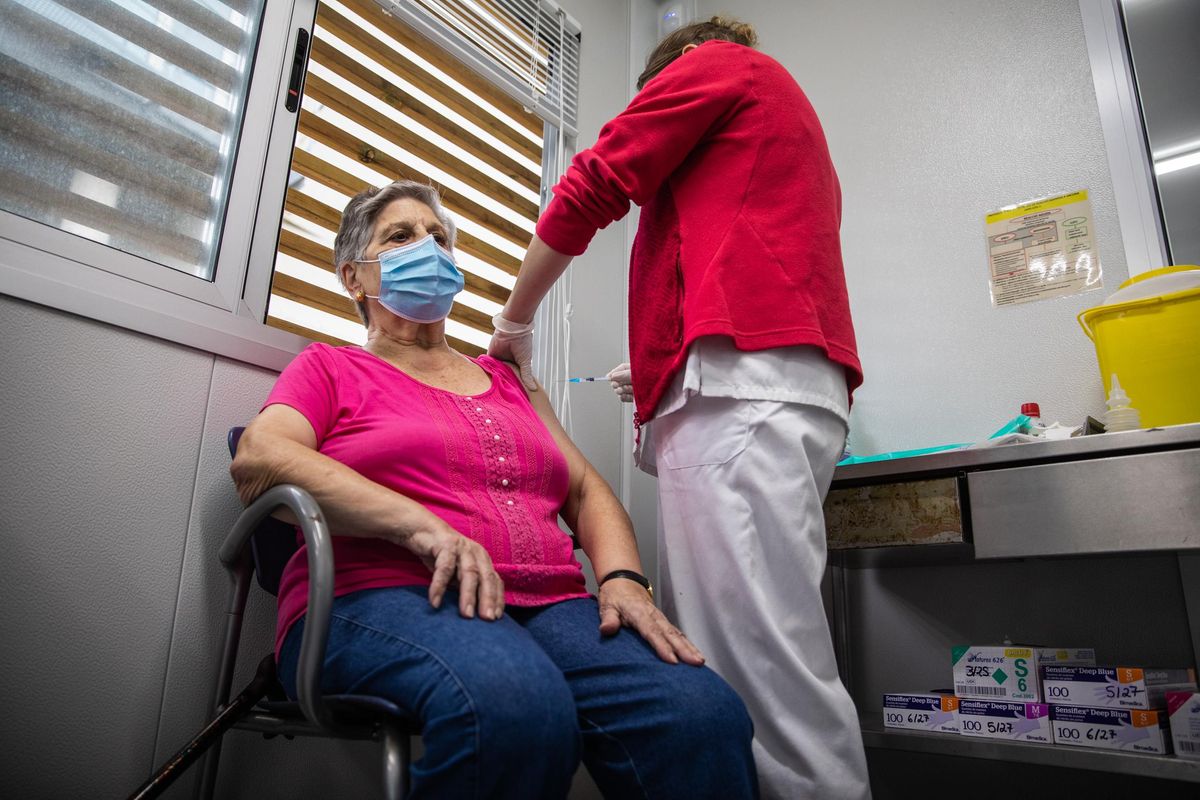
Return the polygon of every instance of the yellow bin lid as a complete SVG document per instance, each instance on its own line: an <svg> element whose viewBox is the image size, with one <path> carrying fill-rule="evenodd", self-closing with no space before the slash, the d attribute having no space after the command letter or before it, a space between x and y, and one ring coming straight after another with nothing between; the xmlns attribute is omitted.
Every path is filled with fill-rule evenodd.
<svg viewBox="0 0 1200 800"><path fill-rule="evenodd" d="M1089 323L1098 316L1115 311L1151 305L1200 293L1200 265L1175 265L1148 271L1132 277L1120 284L1117 291L1107 298L1104 304L1081 312L1077 318L1088 338L1095 338Z"/></svg>

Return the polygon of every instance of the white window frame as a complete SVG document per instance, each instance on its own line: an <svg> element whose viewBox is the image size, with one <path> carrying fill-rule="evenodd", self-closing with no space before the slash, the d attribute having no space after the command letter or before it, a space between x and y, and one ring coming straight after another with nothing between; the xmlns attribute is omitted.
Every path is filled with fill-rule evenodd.
<svg viewBox="0 0 1200 800"><path fill-rule="evenodd" d="M1158 201L1152 159L1147 143L1118 0L1078 0L1095 87L1099 112L1107 153L1116 206L1129 275L1133 276L1169 264L1168 253Z"/></svg>
<svg viewBox="0 0 1200 800"><path fill-rule="evenodd" d="M306 339L263 323L278 230L255 230L261 209L282 209L296 123L295 114L282 108L299 27L311 32L318 0L266 0L224 219L219 221L221 232L214 279L209 281L6 211L0 211L0 293L268 368L280 370L308 343ZM268 238L269 254L260 255Z"/></svg>

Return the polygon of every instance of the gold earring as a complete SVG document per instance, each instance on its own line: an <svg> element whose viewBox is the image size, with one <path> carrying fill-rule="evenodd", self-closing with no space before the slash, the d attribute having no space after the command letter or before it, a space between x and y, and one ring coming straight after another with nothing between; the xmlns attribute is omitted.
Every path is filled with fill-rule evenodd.
<svg viewBox="0 0 1200 800"><path fill-rule="evenodd" d="M355 300L359 303L363 303L366 298L365 294L363 290L360 289L355 292L354 296Z"/></svg>

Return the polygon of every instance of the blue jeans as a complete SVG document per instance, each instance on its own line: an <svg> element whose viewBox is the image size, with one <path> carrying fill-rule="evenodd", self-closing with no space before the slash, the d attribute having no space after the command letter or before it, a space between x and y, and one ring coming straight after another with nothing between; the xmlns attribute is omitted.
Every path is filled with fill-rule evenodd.
<svg viewBox="0 0 1200 800"><path fill-rule="evenodd" d="M459 617L456 594L448 592L439 610L430 607L424 586L362 590L335 600L322 683L324 693L356 693L385 697L421 721L425 755L413 765L411 798L564 798L581 758L606 798L688 799L757 797L757 782L751 748L752 725L741 699L709 668L663 663L638 635L625 628L613 637L601 637L596 599L571 600L539 608L506 608L504 617L494 623ZM293 698L302 619L289 631L279 654L279 677Z"/></svg>

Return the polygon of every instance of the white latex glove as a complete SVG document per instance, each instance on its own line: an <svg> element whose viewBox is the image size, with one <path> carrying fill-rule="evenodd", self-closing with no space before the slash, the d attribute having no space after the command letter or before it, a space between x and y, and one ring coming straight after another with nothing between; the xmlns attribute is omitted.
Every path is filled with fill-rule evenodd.
<svg viewBox="0 0 1200 800"><path fill-rule="evenodd" d="M606 376L613 390L622 402L633 402L633 393L630 363L623 363L613 368Z"/></svg>
<svg viewBox="0 0 1200 800"><path fill-rule="evenodd" d="M488 348L488 354L497 359L511 361L517 364L523 384L530 391L537 391L537 382L534 377L531 365L533 350L533 323L524 324L511 321L497 313L492 319L495 330Z"/></svg>

